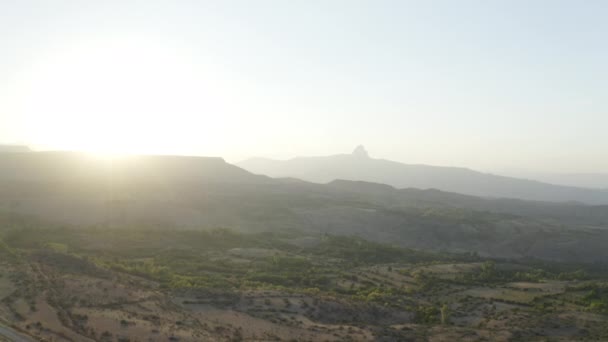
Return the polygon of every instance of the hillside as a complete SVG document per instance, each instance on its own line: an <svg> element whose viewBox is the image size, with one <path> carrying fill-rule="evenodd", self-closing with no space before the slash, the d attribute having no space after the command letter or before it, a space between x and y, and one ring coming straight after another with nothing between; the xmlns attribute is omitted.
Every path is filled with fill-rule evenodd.
<svg viewBox="0 0 608 342"><path fill-rule="evenodd" d="M7 227L1 226L0 233L0 335L16 341L292 341L546 341L538 335L550 334L554 341L604 341L608 336L607 270L602 266L545 263L529 260L514 262L486 259L473 254L425 253L350 237L277 233L244 234L224 229L169 231L165 229L84 229Z"/></svg>
<svg viewBox="0 0 608 342"><path fill-rule="evenodd" d="M567 174L569 173L562 174L558 173L556 174L538 173L531 176L527 176L533 179L541 180L549 183L569 186L600 189L608 190L608 173L577 173Z"/></svg>
<svg viewBox="0 0 608 342"><path fill-rule="evenodd" d="M8 145L0 144L0 153L18 153L31 152L30 148L26 146L20 145Z"/></svg>
<svg viewBox="0 0 608 342"><path fill-rule="evenodd" d="M58 152L8 153L0 155L0 180L6 181L72 182L85 181L93 183L103 181L134 183L161 183L177 181L181 183L203 183L207 182L226 183L265 183L269 181L268 177L254 175L240 168L227 163L220 157L200 157L145 155L119 156L112 158L77 152Z"/></svg>
<svg viewBox="0 0 608 342"><path fill-rule="evenodd" d="M574 201L592 204L608 204L608 191L603 190L554 185L531 180L520 179L483 173L464 168L404 164L388 160L371 158L362 148L350 154L316 157L300 157L282 161L262 158L253 158L236 164L252 173L267 175L271 177L292 177L319 183L325 183L338 179L373 182L391 185L397 188L438 189L445 191L484 197L501 198L514 198L538 201L565 202Z"/></svg>
<svg viewBox="0 0 608 342"><path fill-rule="evenodd" d="M244 232L297 232L354 235L377 241L418 249L477 252L483 255L513 258L532 257L568 261L608 261L608 252L604 247L608 241L608 209L601 206L488 199L433 190L396 189L386 185L347 181L339 181L324 185L289 179L273 179L252 174L217 158L149 156L135 156L128 159L102 160L80 154L54 152L4 156L0 169L0 211L11 217L29 216L46 222L79 227L153 227L194 229L224 227Z"/></svg>
<svg viewBox="0 0 608 342"><path fill-rule="evenodd" d="M608 207L505 199L491 199L435 190L399 189L384 184L343 180L320 184L293 179L276 179L255 175L217 158L164 156L135 156L112 159L101 159L73 152L3 154L0 165L0 340L117 341L239 341L244 340L353 341L535 341L547 334L560 341L605 340L608 336L608 276L605 265L608 261Z"/></svg>

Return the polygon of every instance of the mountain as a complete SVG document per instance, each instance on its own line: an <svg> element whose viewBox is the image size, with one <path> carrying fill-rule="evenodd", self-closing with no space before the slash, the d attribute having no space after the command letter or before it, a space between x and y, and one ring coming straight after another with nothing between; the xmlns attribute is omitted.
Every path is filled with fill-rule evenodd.
<svg viewBox="0 0 608 342"><path fill-rule="evenodd" d="M474 251L484 255L509 258L532 257L555 260L578 261L608 261L608 206L594 206L571 203L536 202L508 199L491 199L434 190L397 189L388 185L343 180L321 185L295 179L277 179L255 175L218 158L170 156L134 156L110 160L96 159L84 154L69 152L34 152L0 155L0 229L19 225L23 218L38 220L40 226L70 226L82 228L101 227L160 227L164 229L197 229L223 227L245 232L300 232L316 236L320 234L350 235L409 248L458 252Z"/></svg>
<svg viewBox="0 0 608 342"><path fill-rule="evenodd" d="M0 153L16 153L31 152L31 150L29 147L21 145L0 145Z"/></svg>
<svg viewBox="0 0 608 342"><path fill-rule="evenodd" d="M405 164L387 160L371 158L362 146L358 146L353 153L318 157L299 157L284 161L261 158L253 158L236 164L254 174L263 174L272 177L293 177L313 182L324 183L339 179L387 184L399 188L437 189L445 191L484 197L503 198L514 198L539 201L563 202L574 201L592 204L608 204L608 190L592 189L556 185L530 180L507 177L484 173L464 168Z"/></svg>
<svg viewBox="0 0 608 342"><path fill-rule="evenodd" d="M521 173L526 175L525 177L539 180L553 184L578 187L600 189L608 190L608 173L571 173L573 174L566 173L562 174L558 173ZM519 177L516 173L514 176Z"/></svg>
<svg viewBox="0 0 608 342"><path fill-rule="evenodd" d="M221 182L230 183L262 183L269 182L269 177L254 175L240 168L225 162L221 157L200 157L144 155L120 156L112 158L106 158L79 152L54 151L52 152L16 153L8 153L0 156L0 180L21 181L33 181L66 182L89 181L94 185L96 181L105 180L115 182L142 183L146 182L157 183L177 182L182 183Z"/></svg>

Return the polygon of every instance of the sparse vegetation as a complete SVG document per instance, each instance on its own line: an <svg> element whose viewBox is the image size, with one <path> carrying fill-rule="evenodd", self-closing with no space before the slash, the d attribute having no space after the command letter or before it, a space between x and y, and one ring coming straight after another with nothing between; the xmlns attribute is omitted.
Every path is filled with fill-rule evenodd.
<svg viewBox="0 0 608 342"><path fill-rule="evenodd" d="M174 231L170 234L160 229L99 229L85 230L61 228L4 230L4 249L15 255L19 254L27 267L4 269L0 281L19 283L2 303L15 319L15 323L25 331L42 338L53 336L84 336L102 341L131 339L142 332L182 341L191 340L188 336L220 336L228 340L244 340L261 336L259 331L235 322L260 319L273 327L277 338L286 339L292 332L305 330L309 340L326 339L392 338L398 340L438 334L451 334L466 328L473 334L484 335L486 322L500 320L492 328L497 334L509 332L516 326L518 339L533 338L539 325L572 339L572 328L587 337L604 338L607 332L593 326L580 326L580 320L567 322L558 317L581 312L605 315L608 301L607 291L597 267L582 268L578 265L541 264L535 261L514 263L500 260L484 260L476 255L421 252L370 242L359 238L324 235L317 244L307 247L295 247L290 242L295 236L268 233L244 234L225 229L205 231ZM239 312L234 318L206 318L209 312ZM560 329L548 324L553 316ZM394 328L395 324L407 324L402 328ZM442 325L440 330L430 328Z"/></svg>

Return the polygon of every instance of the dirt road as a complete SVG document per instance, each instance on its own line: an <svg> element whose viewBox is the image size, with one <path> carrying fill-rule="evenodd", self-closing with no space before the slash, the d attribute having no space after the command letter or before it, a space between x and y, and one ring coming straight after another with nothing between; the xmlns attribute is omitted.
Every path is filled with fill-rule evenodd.
<svg viewBox="0 0 608 342"><path fill-rule="evenodd" d="M6 338L10 341L17 342L35 342L35 340L20 333L10 328L3 325L0 325L0 337L2 337Z"/></svg>

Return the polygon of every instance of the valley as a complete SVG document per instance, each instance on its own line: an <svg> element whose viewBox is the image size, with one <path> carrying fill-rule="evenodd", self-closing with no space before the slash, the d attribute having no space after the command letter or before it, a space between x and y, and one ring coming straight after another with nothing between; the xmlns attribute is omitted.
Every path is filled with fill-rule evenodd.
<svg viewBox="0 0 608 342"><path fill-rule="evenodd" d="M400 189L377 183L338 180L325 184L257 176L215 158L142 156L135 160L104 162L73 153L31 153L4 158L0 174L0 314L2 338L47 341L255 341L284 340L315 341L547 341L600 340L608 338L608 275L606 271L608 232L608 212L604 206L483 198L434 190Z"/></svg>

